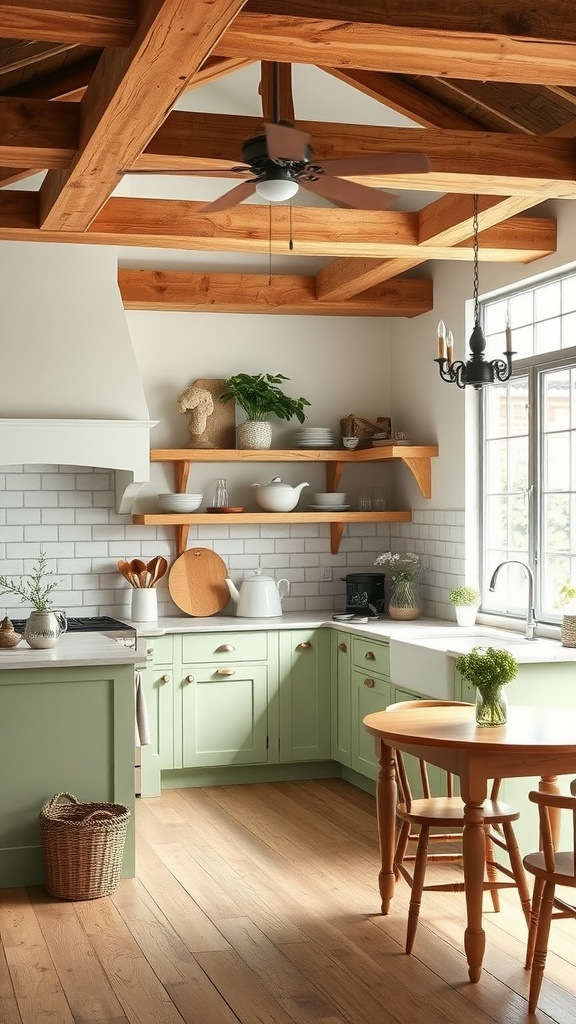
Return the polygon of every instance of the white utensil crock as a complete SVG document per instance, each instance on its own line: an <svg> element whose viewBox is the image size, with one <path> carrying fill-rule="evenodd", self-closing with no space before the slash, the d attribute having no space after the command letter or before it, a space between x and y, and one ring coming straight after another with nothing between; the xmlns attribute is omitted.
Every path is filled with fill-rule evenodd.
<svg viewBox="0 0 576 1024"><path fill-rule="evenodd" d="M131 620L138 622L156 622L158 617L157 594L155 588L133 588L131 598Z"/></svg>

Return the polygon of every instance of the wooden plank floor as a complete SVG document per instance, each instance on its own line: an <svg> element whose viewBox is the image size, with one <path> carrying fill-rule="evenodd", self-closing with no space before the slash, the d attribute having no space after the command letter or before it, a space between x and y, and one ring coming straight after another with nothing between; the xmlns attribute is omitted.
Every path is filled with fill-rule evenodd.
<svg viewBox="0 0 576 1024"><path fill-rule="evenodd" d="M378 858L373 798L340 780L169 790L159 798L137 801L138 878L123 881L111 898L75 903L50 899L41 887L0 890L0 1024L320 1024L526 1024L528 975L523 969L526 929L515 893L506 894L499 915L486 908L487 951L481 983L469 985L463 948L464 898L461 894L426 893L413 956L403 953L408 889L399 883L390 916L380 916L376 881ZM572 921L553 922L547 969L535 1021L574 1024L576 1017L576 932Z"/></svg>

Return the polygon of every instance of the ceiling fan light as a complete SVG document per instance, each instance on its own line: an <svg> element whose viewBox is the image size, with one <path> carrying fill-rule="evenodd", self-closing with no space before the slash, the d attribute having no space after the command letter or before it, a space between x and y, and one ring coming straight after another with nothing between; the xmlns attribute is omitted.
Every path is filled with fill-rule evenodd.
<svg viewBox="0 0 576 1024"><path fill-rule="evenodd" d="M256 184L256 191L259 196L270 202L280 202L292 198L298 191L298 183L293 180L285 178L271 178L260 181Z"/></svg>

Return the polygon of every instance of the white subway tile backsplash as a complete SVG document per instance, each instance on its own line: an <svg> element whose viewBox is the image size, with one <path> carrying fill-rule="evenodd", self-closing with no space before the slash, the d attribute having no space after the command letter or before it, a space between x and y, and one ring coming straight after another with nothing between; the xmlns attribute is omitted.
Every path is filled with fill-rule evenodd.
<svg viewBox="0 0 576 1024"><path fill-rule="evenodd" d="M18 471L12 467L0 471L0 573L15 577L31 570L41 547L46 551L53 573L60 581L53 605L82 615L110 614L120 618L130 616L130 589L117 571L117 559L141 557L146 560L161 553L172 563L175 554L172 528L139 526L114 510L113 474L79 467L35 466ZM418 552L426 565L423 582L427 613L453 618L447 595L452 587L464 581L465 555L464 510L414 509L413 523L363 523L346 525L338 554L330 553L330 528L323 524L209 524L189 527L188 546L206 546L219 553L236 579L257 568L278 578L290 579L293 593L282 601L285 610L342 610L345 602L344 574L371 569L378 553L388 550ZM179 613L169 597L166 577L157 588L160 614ZM26 610L15 601L11 614L22 616ZM332 570L332 581L322 579L325 565Z"/></svg>

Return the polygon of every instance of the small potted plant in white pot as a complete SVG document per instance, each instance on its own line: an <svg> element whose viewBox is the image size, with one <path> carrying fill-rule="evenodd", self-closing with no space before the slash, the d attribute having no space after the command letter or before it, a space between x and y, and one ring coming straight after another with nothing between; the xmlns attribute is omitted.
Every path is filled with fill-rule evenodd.
<svg viewBox="0 0 576 1024"><path fill-rule="evenodd" d="M476 721L479 726L499 726L506 723L508 699L503 686L513 680L518 672L518 663L511 653L503 649L475 647L470 653L461 655L456 661L455 666L457 671L476 688Z"/></svg>
<svg viewBox="0 0 576 1024"><path fill-rule="evenodd" d="M242 408L246 415L246 421L238 425L237 435L239 449L265 449L271 447L272 437L272 426L266 419L271 413L280 419L289 420L295 416L301 424L307 418L303 408L311 404L304 398L294 399L284 394L278 385L289 378L281 374L272 375L268 374L251 375L240 373L225 380L226 390L219 399L223 402L233 400Z"/></svg>
<svg viewBox="0 0 576 1024"><path fill-rule="evenodd" d="M475 624L476 616L480 603L480 593L478 589L470 586L463 585L451 589L449 597L450 602L454 607L458 626L471 626Z"/></svg>
<svg viewBox="0 0 576 1024"><path fill-rule="evenodd" d="M48 567L47 554L41 549L32 573L16 578L10 578L0 574L0 595L12 594L17 596L21 602L32 605L33 609L30 613L24 628L24 638L30 647L44 649L54 647L67 628L67 620L65 612L51 610L51 594L59 585L59 580L46 580L52 573Z"/></svg>

